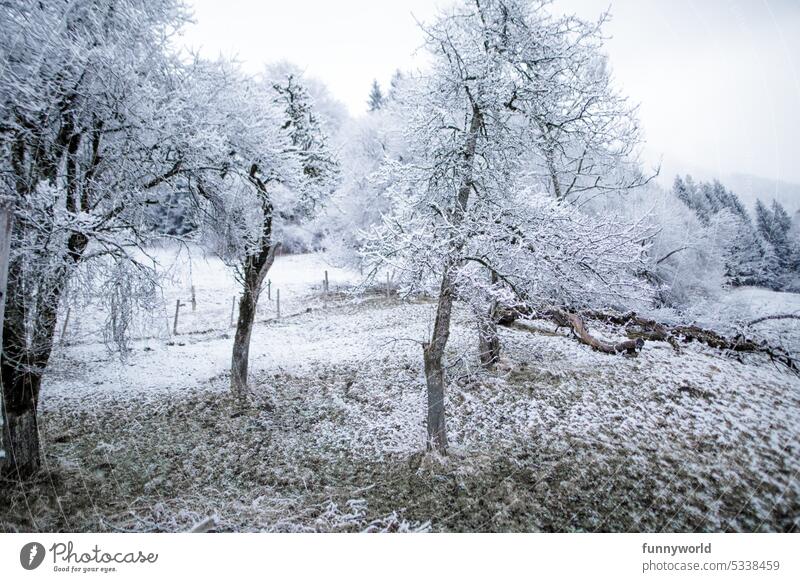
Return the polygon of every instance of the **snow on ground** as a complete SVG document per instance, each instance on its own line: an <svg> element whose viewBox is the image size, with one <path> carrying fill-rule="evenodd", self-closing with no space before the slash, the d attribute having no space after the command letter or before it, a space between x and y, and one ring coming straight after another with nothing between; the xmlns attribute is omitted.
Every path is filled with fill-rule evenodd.
<svg viewBox="0 0 800 582"><path fill-rule="evenodd" d="M234 289L217 262L194 263L191 274L198 291L197 328L211 331L139 340L123 363L99 342L68 345L58 351L43 386L41 425L48 469L37 482L18 486L3 502L9 509L0 519L0 530L184 530L209 515L217 515L220 530L271 531L404 531L422 529L454 531L796 531L800 525L800 382L797 377L756 356L737 361L708 347L687 344L679 355L666 343L650 342L638 358L595 353L542 320L525 324L527 329L501 329L505 357L495 373L476 370L475 331L466 313L457 310L448 352L448 426L452 453L446 460L423 454L425 396L420 344L431 326L433 304L375 297L322 300L316 287L324 256L280 257L270 278L284 286L299 315L274 321L265 313L254 331L251 354L252 406L243 411L229 398L227 370L232 340L228 320L210 327L226 309L211 300ZM357 276L330 268L331 285L353 283ZM615 330L595 325L596 333L613 339ZM165 293L180 293L185 281Z"/></svg>
<svg viewBox="0 0 800 582"><path fill-rule="evenodd" d="M173 334L176 301L181 300L177 329L179 335L231 329L232 309L234 319L238 313L238 299L241 294L241 285L235 278L234 270L219 259L194 246L165 246L151 249L143 262L154 261L162 278L162 291L152 311L137 314L131 335L135 338L170 338ZM280 290L281 316L287 316L314 306L314 302L309 302L308 293L313 290L320 291L326 269L328 274L330 292L334 293L360 282L358 274L334 265L325 253L278 256L268 276L269 291L265 288L258 305L257 319L263 321L276 317L276 298ZM90 305L72 308L65 338L68 343L96 343L105 323L107 312L102 306ZM191 307L192 286L195 290L196 310Z"/></svg>
<svg viewBox="0 0 800 582"><path fill-rule="evenodd" d="M751 287L729 289L720 296L695 305L687 316L701 325L717 329L721 326L729 330L740 329L741 325L763 316L777 314L793 314L800 315L800 294L775 291L763 288ZM795 332L800 331L800 320L784 320L779 322L767 322L759 325L758 330L766 329L770 330L785 329Z"/></svg>
<svg viewBox="0 0 800 582"><path fill-rule="evenodd" d="M171 250L157 253L158 260L169 269L170 277L164 289L164 305L173 307L171 315L160 318L169 321L169 334L163 322L147 317L137 327L139 340L133 342L133 350L122 360L96 339L103 316L95 306L71 314L72 319L84 322L80 341L68 342L68 348L58 348L55 358L63 357L66 365L56 366L47 380L43 398L77 398L90 397L100 392L132 392L146 398L158 393L180 391L226 374L229 370L234 330L231 324L231 306L239 288L229 268L213 257L191 256ZM331 296L360 282L358 274L329 264L324 254L278 256L268 276L272 286L272 300L264 290L259 304L257 322L252 335L250 354L250 370L254 373L264 370L310 370L317 362L350 361L375 357L376 353L396 349L396 344L423 340L433 317L406 313L401 306L393 306L375 326L359 318L360 309L357 303L348 304L334 312L326 309L327 302L322 291L322 280L327 269ZM178 335L172 333L175 303L179 297L188 304L179 311ZM86 340L87 321L94 321L93 342ZM197 310L193 313L190 306L191 286L195 286ZM281 318L277 319L275 304L279 288L281 293ZM414 337L397 338L396 330L401 328ZM310 312L314 314L303 318L299 326L294 320ZM79 366L81 374L73 373Z"/></svg>

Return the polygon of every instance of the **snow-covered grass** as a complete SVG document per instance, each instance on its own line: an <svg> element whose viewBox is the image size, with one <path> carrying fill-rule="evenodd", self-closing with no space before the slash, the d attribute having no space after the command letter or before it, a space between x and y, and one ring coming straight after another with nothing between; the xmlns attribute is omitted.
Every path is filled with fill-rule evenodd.
<svg viewBox="0 0 800 582"><path fill-rule="evenodd" d="M167 245L150 249L147 256L139 259L149 265L152 260L161 278L161 290L154 309L138 314L133 323L131 334L132 338L148 338L163 339L172 337L176 304L179 299L181 303L177 329L179 335L231 329L231 316L238 314L238 299L241 294L241 284L236 280L234 270L226 265L218 258L196 247ZM279 255L268 275L269 291L265 288L258 305L257 320L264 321L275 318L278 292L280 292L281 316L287 316L317 305L318 301L307 297L310 291L321 291L325 271L328 271L329 287L331 294L350 287L361 279L358 274L337 266L326 254ZM97 343L106 320L108 310L90 301L88 305L73 306L65 336L66 343ZM195 291L196 309L191 307L192 287Z"/></svg>
<svg viewBox="0 0 800 582"><path fill-rule="evenodd" d="M229 398L227 373L231 344L228 312L219 326L197 323L208 332L139 340L123 362L98 342L69 345L57 352L43 389L41 427L47 467L35 482L7 486L1 496L0 530L184 530L211 514L218 516L218 530L275 531L596 531L756 531L797 530L800 525L800 380L758 356L736 361L710 348L688 343L679 355L667 344L651 342L636 359L595 353L544 321L527 323L527 329L501 329L505 357L495 373L476 370L476 333L466 313L457 312L449 348L448 426L452 453L445 459L423 454L425 398L420 345L432 322L433 304L376 297L324 302L315 288L324 257L280 257L270 278L284 286L300 314L276 322L265 315L256 327L251 350L252 407L242 412ZM231 292L218 263L195 264L192 273L198 293L198 321L211 301L199 291ZM356 281L356 275L328 268L332 286ZM613 328L594 328L601 336L614 338Z"/></svg>

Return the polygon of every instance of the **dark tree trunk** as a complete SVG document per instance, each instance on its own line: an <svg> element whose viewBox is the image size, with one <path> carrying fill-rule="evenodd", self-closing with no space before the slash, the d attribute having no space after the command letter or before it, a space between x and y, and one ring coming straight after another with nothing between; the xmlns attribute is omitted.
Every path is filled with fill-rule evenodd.
<svg viewBox="0 0 800 582"><path fill-rule="evenodd" d="M2 353L0 357L0 370L6 428L4 433L10 453L4 466L0 466L0 472L10 472L19 477L28 476L39 468L40 455L37 418L37 408L43 375L48 364L52 351L58 313L58 305L70 273L70 263L62 265L51 274L53 280L36 288L37 299L32 306L29 297L31 291L23 282L23 267L19 260L13 260L9 266L7 295L2 337ZM68 240L68 252L75 265L79 261L86 246L86 237L75 233ZM35 318L35 327L29 331L31 317ZM33 309L33 316L29 315L28 309Z"/></svg>
<svg viewBox="0 0 800 582"><path fill-rule="evenodd" d="M495 366L499 361L501 352L501 346L497 330L497 325L493 310L490 310L488 314L479 320L478 325L479 349L479 355L481 366L487 370L493 370Z"/></svg>
<svg viewBox="0 0 800 582"><path fill-rule="evenodd" d="M8 270L10 254L11 234L13 226L13 198L5 196L0 196L0 350L3 344L2 340L6 299ZM4 410L4 401L2 380L0 380L0 473L2 473L5 465L9 462L10 454L6 452L9 447L9 440L6 436L6 420Z"/></svg>
<svg viewBox="0 0 800 582"><path fill-rule="evenodd" d="M249 179L258 190L262 207L263 216L258 251L246 257L243 268L244 282L232 354L231 371L231 390L241 404L245 404L248 397L248 378L249 350L253 326L255 321L257 304L265 277L274 262L275 254L280 245L272 243L272 231L273 209L265 184L259 177L259 167L254 163L250 170Z"/></svg>
<svg viewBox="0 0 800 582"><path fill-rule="evenodd" d="M427 450L435 450L443 454L447 453L447 443L444 398L444 373L443 362L444 352L449 336L450 323L452 314L453 292L449 271L446 270L443 276L438 300L436 316L431 341L423 345L423 352L427 389Z"/></svg>
<svg viewBox="0 0 800 582"><path fill-rule="evenodd" d="M40 453L37 414L37 409L43 373L51 356L56 319L56 309L49 303L40 305L37 319L39 323L29 344L26 335L25 292L19 285L21 274L19 264L12 264L9 270L8 293L3 329L3 351L0 357L0 377L2 381L4 424L4 436L8 454L0 472L23 478L39 469ZM60 293L55 292L55 302Z"/></svg>
<svg viewBox="0 0 800 582"><path fill-rule="evenodd" d="M37 418L37 407L42 378L52 352L59 303L73 268L81 261L88 242L87 236L82 232L73 230L68 238L65 250L70 261L59 264L52 270L27 272L19 259L11 259L6 251L0 252L1 257L8 266L8 273L4 315L0 320L2 326L0 364L0 399L4 421L1 432L7 455L0 459L0 473L11 473L21 478L37 471L40 461L40 451ZM65 98L61 126L51 149L43 147L43 141L28 147L24 138L19 135L12 145L10 159L17 199L25 199L42 179L56 185L61 161L66 158L66 208L71 214L81 210L88 211L90 184L99 160L100 132L98 126L93 145L93 158L81 183L78 158L82 134L76 133L71 102L78 97L73 93ZM20 219L15 227L22 231L30 226ZM1 237L8 246L6 236Z"/></svg>
<svg viewBox="0 0 800 582"><path fill-rule="evenodd" d="M242 296L239 303L239 312L232 353L231 370L231 390L241 404L246 403L248 396L248 378L249 350L252 332L256 315L256 309L264 278L272 265L278 245L269 245L258 255L248 257L244 271L245 279Z"/></svg>
<svg viewBox="0 0 800 582"><path fill-rule="evenodd" d="M4 409L3 438L5 445L6 455L4 459L0 459L0 474L18 478L25 478L36 472L40 466L40 447L37 417L36 405L33 399L27 399L17 403L12 403L6 398ZM40 382L40 378L35 378L35 381ZM2 374L6 376L5 368Z"/></svg>
<svg viewBox="0 0 800 582"><path fill-rule="evenodd" d="M231 389L239 401L243 402L247 400L247 380L248 374L249 352L252 330L255 320L257 299L246 286L245 291L240 299L237 325L233 347L231 370Z"/></svg>
<svg viewBox="0 0 800 582"><path fill-rule="evenodd" d="M447 446L444 399L444 375L443 360L446 346L449 336L453 302L453 285L451 269L459 263L458 255L465 244L457 232L457 227L463 223L473 185L473 167L477 144L478 135L482 126L482 115L477 105L473 105L472 115L463 152L464 168L454 206L449 217L450 224L456 227L456 234L450 242L449 254L444 266L434 325L431 340L423 345L424 366L426 375L428 410L427 415L427 449L446 454Z"/></svg>
<svg viewBox="0 0 800 582"><path fill-rule="evenodd" d="M490 298L489 304L485 313L478 313L479 358L482 367L488 370L493 370L500 358L501 346L497 328L499 307L496 299ZM491 276L491 282L494 286L498 281L498 277L496 272L492 271Z"/></svg>

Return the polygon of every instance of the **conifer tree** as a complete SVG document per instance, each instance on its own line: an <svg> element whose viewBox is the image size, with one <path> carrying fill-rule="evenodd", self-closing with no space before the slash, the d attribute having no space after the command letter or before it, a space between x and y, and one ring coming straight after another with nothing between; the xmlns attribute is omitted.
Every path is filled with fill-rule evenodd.
<svg viewBox="0 0 800 582"><path fill-rule="evenodd" d="M368 102L368 108L369 112L374 112L381 109L384 106L385 98L377 81L378 80L373 80L372 86L369 97Z"/></svg>

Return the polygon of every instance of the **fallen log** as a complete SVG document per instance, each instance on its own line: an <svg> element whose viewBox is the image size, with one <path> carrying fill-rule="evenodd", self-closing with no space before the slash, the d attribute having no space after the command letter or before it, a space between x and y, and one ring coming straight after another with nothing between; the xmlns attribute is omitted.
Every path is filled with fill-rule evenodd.
<svg viewBox="0 0 800 582"><path fill-rule="evenodd" d="M611 354L616 354L625 353L631 355L637 354L644 347L644 340L640 338L630 339L614 344L599 339L591 335L586 327L584 322L580 315L574 313L570 313L559 309L554 309L550 311L551 316L560 327L570 327L574 335L580 342L585 344L600 352Z"/></svg>
<svg viewBox="0 0 800 582"><path fill-rule="evenodd" d="M800 366L795 356L782 348L738 334L732 337L727 337L717 332L694 325L670 325L640 316L634 312L621 313L591 310L583 311L579 314L559 308L553 308L538 312L516 308L512 311L508 311L500 324L508 326L520 317L549 319L561 327L569 327L579 341L603 353L616 354L622 353L635 354L642 350L646 341L661 341L668 342L676 352L681 353L680 344L696 341L731 354L749 353L766 355L772 361L780 363L796 374L800 375ZM613 344L600 340L592 336L587 329L583 319L593 319L622 327L629 340Z"/></svg>
<svg viewBox="0 0 800 582"><path fill-rule="evenodd" d="M660 323L650 319L642 317L633 312L621 314L598 311L584 311L583 315L606 322L623 326L628 337L639 337L653 341L667 341L679 352L679 342L687 343L694 341L705 344L718 349L736 352L756 352L789 357L789 354L780 348L770 346L764 341L758 341L739 334L729 338L717 332L694 325L672 325Z"/></svg>
<svg viewBox="0 0 800 582"><path fill-rule="evenodd" d="M641 339L647 341L663 341L669 343L676 352L680 352L680 346L678 340L666 324L662 324L653 320L641 317L634 312L619 313L589 310L581 313L588 318L596 319L607 323L619 325L624 327L626 335L631 339Z"/></svg>

